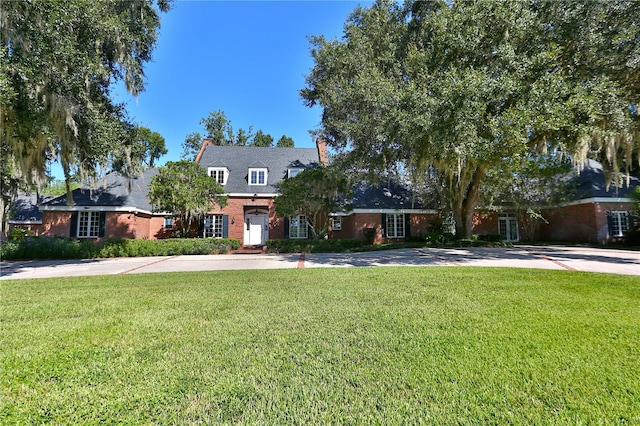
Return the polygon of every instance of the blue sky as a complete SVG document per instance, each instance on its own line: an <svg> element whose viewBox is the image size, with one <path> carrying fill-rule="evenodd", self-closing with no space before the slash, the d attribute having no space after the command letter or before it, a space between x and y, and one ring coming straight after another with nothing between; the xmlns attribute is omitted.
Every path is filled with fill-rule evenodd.
<svg viewBox="0 0 640 426"><path fill-rule="evenodd" d="M171 11L162 15L161 32L153 56L153 61L145 66L146 88L136 99L119 89L113 92L119 101L124 101L131 116L135 122L161 134L165 139L169 153L160 159L160 163L177 160L181 154L181 144L187 134L196 131L204 133L199 121L211 111L223 110L235 129L253 127L271 135L276 141L284 134L293 138L297 147L314 147L314 143L308 131L318 129L322 109L305 107L298 93L305 86L305 77L313 66L308 39L312 35L323 35L329 39L342 37L343 23L358 4L367 5L371 2L332 1L175 1Z"/></svg>

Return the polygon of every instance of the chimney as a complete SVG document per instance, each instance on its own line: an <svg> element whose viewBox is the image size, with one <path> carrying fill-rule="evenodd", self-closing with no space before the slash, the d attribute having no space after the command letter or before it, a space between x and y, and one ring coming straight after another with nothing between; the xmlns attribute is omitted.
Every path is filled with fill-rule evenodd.
<svg viewBox="0 0 640 426"><path fill-rule="evenodd" d="M321 136L316 139L316 143L318 154L320 164L326 166L328 163L327 140L323 137Z"/></svg>
<svg viewBox="0 0 640 426"><path fill-rule="evenodd" d="M203 139L203 142L199 152L198 153L195 159L196 164L197 162L198 164L204 151L208 146L216 146L215 140L210 136L208 136Z"/></svg>

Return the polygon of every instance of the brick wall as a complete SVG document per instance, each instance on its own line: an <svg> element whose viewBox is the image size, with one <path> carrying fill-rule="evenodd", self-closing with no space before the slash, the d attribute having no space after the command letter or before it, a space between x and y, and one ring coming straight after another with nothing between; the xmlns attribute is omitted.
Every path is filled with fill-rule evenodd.
<svg viewBox="0 0 640 426"><path fill-rule="evenodd" d="M208 213L211 214L224 214L229 216L229 238L237 239L243 244L245 228L244 217L246 211L255 209L268 210L269 214L269 238L284 238L284 220L275 215L274 200L270 198L262 198L228 197L227 204L223 209L218 207Z"/></svg>
<svg viewBox="0 0 640 426"><path fill-rule="evenodd" d="M556 209L547 210L542 213L548 223L543 223L540 228L540 239L544 241L590 242L591 243L597 243L597 228L598 228L595 211L593 203L568 206Z"/></svg>
<svg viewBox="0 0 640 426"><path fill-rule="evenodd" d="M486 212L478 211L474 212L474 216L472 220L472 233L480 235L495 235L499 233L498 222L498 213L494 212Z"/></svg>
<svg viewBox="0 0 640 426"><path fill-rule="evenodd" d="M623 211L632 210L632 203L624 203L616 202L614 203L594 203L566 206L561 208L543 211L543 215L549 223L541 225L540 234L540 239L547 241L556 241L585 242L599 244L604 244L611 241L609 234L607 216L606 211Z"/></svg>
<svg viewBox="0 0 640 426"><path fill-rule="evenodd" d="M105 237L114 238L160 239L171 237L171 232L164 229L164 216L152 216L148 214L139 213L117 212L107 212L105 220Z"/></svg>
<svg viewBox="0 0 640 426"><path fill-rule="evenodd" d="M59 236L70 237L70 228L71 212L67 211L42 211L42 222L41 235L46 236Z"/></svg>

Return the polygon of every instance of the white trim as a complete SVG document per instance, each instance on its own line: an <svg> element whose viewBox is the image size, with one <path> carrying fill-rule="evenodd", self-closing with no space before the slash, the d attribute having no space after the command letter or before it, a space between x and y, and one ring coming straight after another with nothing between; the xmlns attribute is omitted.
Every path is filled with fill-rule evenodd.
<svg viewBox="0 0 640 426"><path fill-rule="evenodd" d="M344 217L339 215L335 215L333 216L329 216L332 218L331 223L331 227L333 231L341 231L342 229L342 217ZM338 225L336 228L336 220L338 220Z"/></svg>
<svg viewBox="0 0 640 426"><path fill-rule="evenodd" d="M354 214L369 214L373 213L390 214L438 214L438 210L432 209L354 209L347 212L341 212L331 213L330 216L350 216Z"/></svg>
<svg viewBox="0 0 640 426"><path fill-rule="evenodd" d="M78 214L76 229L76 238L100 238L100 216L101 211L91 210L83 210L78 213L87 213L86 226L87 227L86 231L87 235L81 235L80 229L81 230L82 219L80 214ZM92 235L93 228L97 228L95 234L96 235ZM98 213L97 218L94 217L96 212ZM94 225L97 221L97 227Z"/></svg>
<svg viewBox="0 0 640 426"><path fill-rule="evenodd" d="M162 212L153 212L133 207L121 206L43 206L38 206L41 211L89 211L110 212L133 213L142 213L157 216L164 216L169 215L172 213Z"/></svg>
<svg viewBox="0 0 640 426"><path fill-rule="evenodd" d="M280 195L281 194L273 193L225 193L227 194L223 194L223 196L231 197L246 198L274 198ZM257 186L259 185L255 185L253 186Z"/></svg>
<svg viewBox="0 0 640 426"><path fill-rule="evenodd" d="M16 224L25 225L40 225L44 222L41 220L22 220L10 219L7 224L11 224L18 225Z"/></svg>
<svg viewBox="0 0 640 426"><path fill-rule="evenodd" d="M293 168L288 168L287 174L287 178L291 178L305 170L305 168L303 167L291 167ZM294 172L294 174L292 177L292 172Z"/></svg>
<svg viewBox="0 0 640 426"><path fill-rule="evenodd" d="M268 169L263 167L264 168L249 168L248 171L248 185L251 186L266 186L268 181ZM258 183L259 181L259 176L260 172L264 173L264 182L262 183ZM256 172L256 183L252 183L252 172Z"/></svg>
<svg viewBox="0 0 640 426"><path fill-rule="evenodd" d="M406 238L406 225L405 214L401 213L389 213L386 217L386 221L383 225L385 228L385 238ZM390 235L390 219L392 219L393 225L393 235ZM400 221L401 223L401 227L398 227Z"/></svg>
<svg viewBox="0 0 640 426"><path fill-rule="evenodd" d="M309 228L307 216L300 214L298 215L288 217L289 220L288 239L308 239L309 237L308 232L309 234L308 228ZM291 236L292 223L295 219L297 222L297 226L294 228L297 229L298 235L294 237ZM300 234L304 229L304 234L302 237Z"/></svg>
<svg viewBox="0 0 640 426"><path fill-rule="evenodd" d="M589 204L618 203L631 203L634 201L630 198L618 197L614 198L612 197L591 197L593 198L588 198L569 202L558 205L558 207L576 205Z"/></svg>
<svg viewBox="0 0 640 426"><path fill-rule="evenodd" d="M228 168L226 167L208 167L207 170L209 177L212 177L211 174L212 171L222 171L223 173L223 182L221 183L218 182L220 185L225 186L227 182L230 173Z"/></svg>

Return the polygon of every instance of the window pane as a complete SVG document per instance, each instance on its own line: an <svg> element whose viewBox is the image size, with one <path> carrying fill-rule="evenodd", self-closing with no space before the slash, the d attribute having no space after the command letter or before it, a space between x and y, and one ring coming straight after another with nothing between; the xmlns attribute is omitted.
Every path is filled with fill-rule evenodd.
<svg viewBox="0 0 640 426"><path fill-rule="evenodd" d="M252 185L266 185L267 174L267 170L265 169L249 169L249 184Z"/></svg>
<svg viewBox="0 0 640 426"><path fill-rule="evenodd" d="M387 221L386 225L387 231L387 237L392 238L404 238L404 214L387 214Z"/></svg>
<svg viewBox="0 0 640 426"><path fill-rule="evenodd" d="M99 233L99 218L100 212L88 212L84 211L79 213L78 228L77 237L98 237Z"/></svg>
<svg viewBox="0 0 640 426"><path fill-rule="evenodd" d="M619 237L623 236L625 232L629 230L630 223L629 222L629 215L627 211L610 211L612 227L613 235L611 236Z"/></svg>
<svg viewBox="0 0 640 426"><path fill-rule="evenodd" d="M88 235L89 212L80 212L79 215L79 221L78 234L77 232L78 237L87 237Z"/></svg>
<svg viewBox="0 0 640 426"><path fill-rule="evenodd" d="M294 216L289 219L289 238L293 239L296 238L308 238L307 223L305 216L301 215L298 216Z"/></svg>
<svg viewBox="0 0 640 426"><path fill-rule="evenodd" d="M208 215L205 217L204 232L204 238L222 238L223 234L223 215Z"/></svg>

